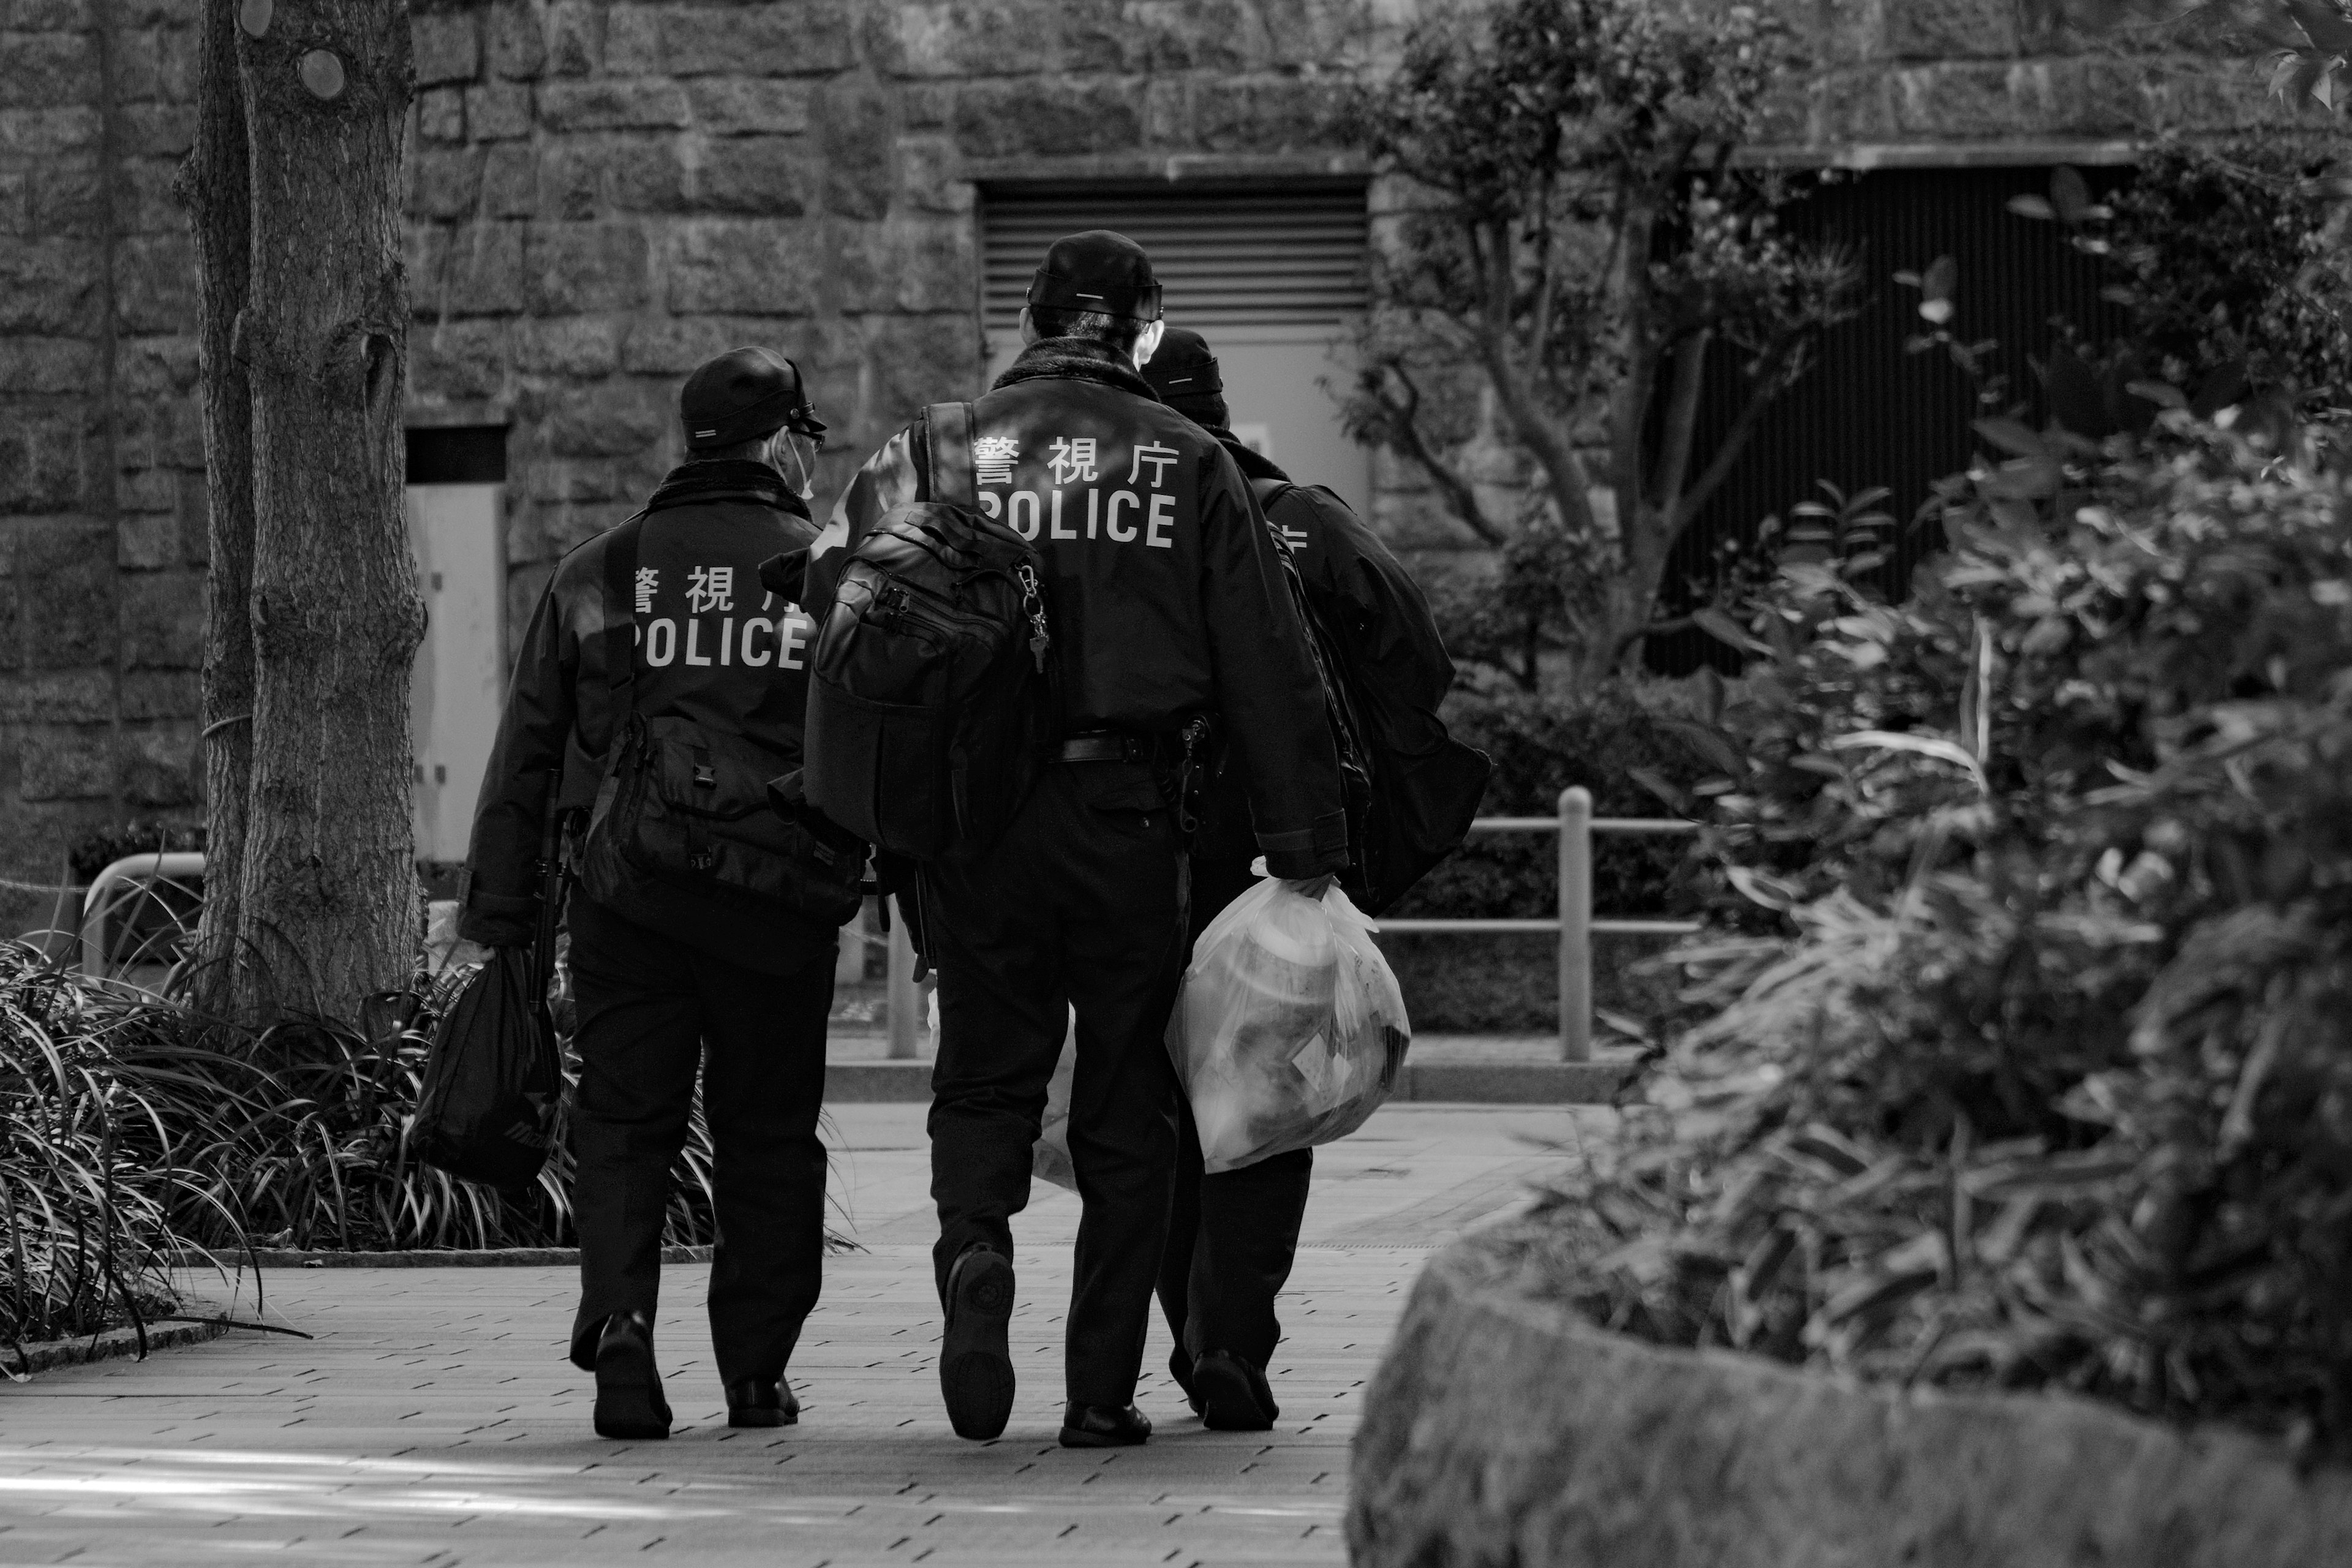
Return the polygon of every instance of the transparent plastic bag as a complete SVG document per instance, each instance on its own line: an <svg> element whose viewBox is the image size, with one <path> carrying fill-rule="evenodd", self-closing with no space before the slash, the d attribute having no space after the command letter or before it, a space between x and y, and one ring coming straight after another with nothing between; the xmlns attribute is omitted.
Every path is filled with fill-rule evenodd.
<svg viewBox="0 0 2352 1568"><path fill-rule="evenodd" d="M1293 1149L1328 1142L1356 1130L1390 1096L1410 1042L1411 1027L1395 975L1370 937L1375 927L1336 886L1312 900L1267 878L1221 911L1198 940L1167 1035L1168 1047L1193 1111L1207 1173L1233 1170Z"/></svg>
<svg viewBox="0 0 2352 1568"><path fill-rule="evenodd" d="M1060 1058L1049 1080L1047 1102L1041 1123L1040 1134L1033 1147L1033 1175L1066 1189L1076 1190L1074 1163L1068 1147L1068 1122L1076 1056L1076 1015L1072 1010Z"/></svg>

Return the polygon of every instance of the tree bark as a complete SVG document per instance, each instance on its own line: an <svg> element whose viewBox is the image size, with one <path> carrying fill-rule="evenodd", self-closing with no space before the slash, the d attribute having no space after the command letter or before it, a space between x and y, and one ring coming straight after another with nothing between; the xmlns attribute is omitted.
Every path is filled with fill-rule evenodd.
<svg viewBox="0 0 2352 1568"><path fill-rule="evenodd" d="M236 48L236 6L215 0L203 10L196 140L181 175L181 197L189 209L198 267L200 310L199 352L207 462L209 595L203 675L203 707L208 870L194 984L197 1005L217 1015L233 1007L241 904L237 869L243 859L252 750L254 659L248 612L253 548L251 395L245 369L233 349L237 315L247 296L250 239L247 142Z"/></svg>
<svg viewBox="0 0 2352 1568"><path fill-rule="evenodd" d="M279 5L258 37L242 28L236 38L250 162L250 270L236 345L250 378L254 533L249 606L255 675L250 783L239 883L238 1013L352 1016L366 994L405 985L419 938L411 820L410 668L424 626L403 509L402 407L408 312L402 263L403 130L413 79L404 0L313 0L299 9Z"/></svg>

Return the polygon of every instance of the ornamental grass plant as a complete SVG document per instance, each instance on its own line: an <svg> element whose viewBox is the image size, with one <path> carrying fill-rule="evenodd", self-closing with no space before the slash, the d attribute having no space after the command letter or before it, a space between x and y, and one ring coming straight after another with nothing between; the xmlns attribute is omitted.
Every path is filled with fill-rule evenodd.
<svg viewBox="0 0 2352 1568"><path fill-rule="evenodd" d="M1942 514L1950 546L1896 604L1837 553L1790 565L1740 629L1756 661L1722 721L1742 765L1720 780L1707 851L1776 931L1702 939L1678 955L1714 1017L1679 1040L1672 1066L1613 1154L1557 1192L1517 1245L1533 1276L1599 1321L1669 1344L1727 1346L1892 1384L2074 1391L2156 1416L2240 1422L2337 1461L2352 1454L2352 495L2313 443L2222 427L2174 410L2147 436L2088 439L1988 421L1987 440L2008 455L1947 484Z"/></svg>
<svg viewBox="0 0 2352 1568"><path fill-rule="evenodd" d="M466 1184L414 1159L405 1148L435 1019L471 971L453 969L408 996L378 998L356 1023L295 1018L252 1029L202 1016L173 996L64 967L26 942L0 943L0 1342L20 1344L142 1324L176 1310L173 1267L205 1252L228 1268L253 1247L339 1250L477 1249L572 1246L570 1155L559 1123L557 1149L530 1191L509 1194ZM698 1100L677 1167L664 1241L695 1246L714 1240L710 1139Z"/></svg>

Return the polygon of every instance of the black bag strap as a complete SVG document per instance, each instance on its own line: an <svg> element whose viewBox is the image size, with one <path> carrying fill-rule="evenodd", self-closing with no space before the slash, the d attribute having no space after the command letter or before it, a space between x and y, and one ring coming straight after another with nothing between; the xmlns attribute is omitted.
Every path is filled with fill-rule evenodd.
<svg viewBox="0 0 2352 1568"><path fill-rule="evenodd" d="M606 542L604 564L605 661L608 683L616 715L614 740L635 707L635 628L634 595L641 535L646 513L640 511L617 527Z"/></svg>
<svg viewBox="0 0 2352 1568"><path fill-rule="evenodd" d="M972 453L973 438L972 405L967 402L930 405L925 411L929 500L977 512L980 509Z"/></svg>
<svg viewBox="0 0 2352 1568"><path fill-rule="evenodd" d="M1270 513L1272 508L1279 499L1298 487L1291 479L1260 477L1247 480L1259 504L1261 511Z"/></svg>

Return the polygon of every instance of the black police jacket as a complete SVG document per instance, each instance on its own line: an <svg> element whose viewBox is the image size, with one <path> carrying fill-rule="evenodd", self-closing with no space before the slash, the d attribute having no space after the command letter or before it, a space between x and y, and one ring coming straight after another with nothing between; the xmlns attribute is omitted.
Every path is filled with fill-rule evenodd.
<svg viewBox="0 0 2352 1568"><path fill-rule="evenodd" d="M761 586L760 562L808 544L817 533L805 506L765 463L701 460L675 468L647 504L631 604L608 607L604 577L608 531L580 545L561 561L526 632L476 813L458 928L466 939L499 946L530 941L539 899L536 868L548 771L562 768L561 810L589 809L604 775L606 752L625 717L614 711L606 658L608 614L627 614L635 619L635 710L648 718L685 717L720 733L749 738L776 754L778 773L799 766L814 620ZM784 974L835 943L835 930L672 890L647 896L667 904L661 929L678 941L745 967Z"/></svg>
<svg viewBox="0 0 2352 1568"><path fill-rule="evenodd" d="M1319 619L1342 641L1349 676L1360 696L1359 717L1373 732L1366 737L1377 753L1393 760L1433 756L1451 742L1438 710L1456 674L1422 588L1385 543L1340 499L1328 489L1295 484L1280 467L1241 443L1228 429L1212 428L1246 479L1286 485L1265 504L1265 521L1289 551ZM1249 855L1247 802L1236 786L1221 776L1192 852L1197 859L1230 860Z"/></svg>
<svg viewBox="0 0 2352 1568"><path fill-rule="evenodd" d="M981 506L1037 544L1046 559L1066 722L1073 731L1173 731L1194 713L1213 712L1237 755L1260 848L1273 875L1299 879L1345 868L1347 820L1338 766L1306 631L1281 576L1278 553L1244 478L1216 439L1161 403L1124 356L1090 340L1052 339L1034 343L974 405L974 457ZM892 438L861 470L839 502L810 567L810 603L825 603L848 547L894 506L927 494L924 446L913 428Z"/></svg>

